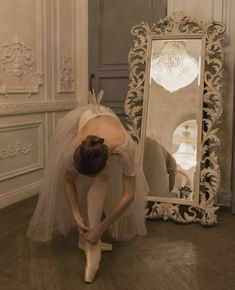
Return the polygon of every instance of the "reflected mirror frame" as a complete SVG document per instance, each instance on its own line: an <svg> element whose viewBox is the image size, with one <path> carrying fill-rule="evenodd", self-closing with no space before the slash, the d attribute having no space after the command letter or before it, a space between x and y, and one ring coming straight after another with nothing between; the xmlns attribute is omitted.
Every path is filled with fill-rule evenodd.
<svg viewBox="0 0 235 290"><path fill-rule="evenodd" d="M131 135L136 141L140 141L143 110L143 103L145 87L146 71L146 66L149 61L148 46L147 44L151 34L157 37L170 38L205 38L205 56L203 80L203 106L202 110L203 118L202 126L201 155L200 186L199 198L198 202L191 203L185 200L181 200L177 202L165 198L156 200L156 197L147 199L153 200L150 207L146 209L146 217L150 219L157 219L162 218L165 220L170 219L176 222L181 223L199 222L203 225L207 226L217 223L216 211L219 207L214 205L214 201L220 184L220 172L216 152L216 148L219 144L218 129L218 121L222 112L222 72L224 55L222 45L223 36L225 29L224 23L216 22L205 24L180 13L174 13L162 19L151 27L146 23L142 22L132 28L132 33L135 38L133 47L131 48L128 56L130 80L129 88L125 102L125 111L129 121L128 128Z"/></svg>

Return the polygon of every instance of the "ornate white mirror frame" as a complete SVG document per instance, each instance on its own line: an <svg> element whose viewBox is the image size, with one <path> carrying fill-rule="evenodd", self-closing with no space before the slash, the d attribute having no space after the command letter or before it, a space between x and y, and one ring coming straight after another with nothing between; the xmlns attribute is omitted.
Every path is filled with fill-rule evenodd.
<svg viewBox="0 0 235 290"><path fill-rule="evenodd" d="M199 222L203 225L211 225L217 222L217 217L215 212L218 208L215 204L215 199L220 183L220 171L218 161L217 151L220 141L218 134L218 122L222 112L222 77L224 53L222 47L223 34L225 30L224 24L217 22L212 22L208 24L200 23L195 20L180 13L175 13L157 22L151 27L147 24L142 22L141 24L133 27L131 32L134 36L134 44L128 55L129 65L130 81L128 93L125 102L125 111L129 121L128 127L133 138L140 142L143 156L143 143L141 133L144 127L145 111L143 108L147 97L147 74L146 72L149 67L149 47L151 39L157 38L170 39L184 38L201 39L205 42L204 48L205 48L202 66L203 68L202 75L203 83L201 92L203 105L202 112L201 132L200 153L200 167L198 179L198 197L195 201L188 202L185 200L167 199L150 196L146 197L147 201L152 201L146 210L146 217L149 219L158 219L171 220L181 223Z"/></svg>

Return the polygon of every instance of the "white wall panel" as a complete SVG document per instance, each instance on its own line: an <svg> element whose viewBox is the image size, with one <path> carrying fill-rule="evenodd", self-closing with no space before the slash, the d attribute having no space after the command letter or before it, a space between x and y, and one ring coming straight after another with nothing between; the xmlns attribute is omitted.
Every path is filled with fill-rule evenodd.
<svg viewBox="0 0 235 290"><path fill-rule="evenodd" d="M0 145L0 208L4 207L39 192L44 167L48 153L48 145L55 127L64 115L80 103L87 103L87 0L1 0L0 19Z"/></svg>
<svg viewBox="0 0 235 290"><path fill-rule="evenodd" d="M44 98L43 90L44 74L43 57L45 53L43 50L43 29L42 0L25 0L19 1L15 0L11 1L3 0L1 2L0 19L0 25L1 29L0 34L0 75L1 79L0 88L0 102L19 102L32 98L31 100L40 99Z"/></svg>
<svg viewBox="0 0 235 290"><path fill-rule="evenodd" d="M74 0L68 2L65 0L61 0L56 2L57 6L56 7L56 12L57 44L57 70L58 74L57 79L57 89L58 93L62 93L69 92L73 93L75 86L75 78L74 74L75 60L74 52L75 48L74 36L75 30L75 16L74 18L75 9Z"/></svg>
<svg viewBox="0 0 235 290"><path fill-rule="evenodd" d="M12 125L5 125L0 128L1 139L0 150L0 181L7 179L39 169L43 167L43 126L42 122L31 122L29 123L23 123Z"/></svg>
<svg viewBox="0 0 235 290"><path fill-rule="evenodd" d="M223 9L223 0L206 0L208 1L202 0L168 0L168 15L172 14L172 12L177 11L183 11L185 15L195 18L200 21L209 21L211 20L222 21L222 15L221 13Z"/></svg>

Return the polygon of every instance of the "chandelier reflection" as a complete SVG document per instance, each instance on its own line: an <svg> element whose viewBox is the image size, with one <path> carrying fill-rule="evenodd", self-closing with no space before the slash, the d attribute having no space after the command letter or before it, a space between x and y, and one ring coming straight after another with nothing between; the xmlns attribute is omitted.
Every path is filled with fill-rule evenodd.
<svg viewBox="0 0 235 290"><path fill-rule="evenodd" d="M199 65L197 60L192 57L187 53L184 42L180 41L167 41L159 55L155 58L152 59L151 66L151 77L155 82L163 87L171 93L185 87L193 82L198 75L199 71Z"/></svg>
<svg viewBox="0 0 235 290"><path fill-rule="evenodd" d="M185 126L185 131L183 131L183 142L181 143L180 144L178 149L176 153L173 154L174 158L176 159L176 163L183 169L187 171L188 170L195 166L196 166L196 152L193 147L190 143L189 140L190 136L190 132L188 130L188 126Z"/></svg>

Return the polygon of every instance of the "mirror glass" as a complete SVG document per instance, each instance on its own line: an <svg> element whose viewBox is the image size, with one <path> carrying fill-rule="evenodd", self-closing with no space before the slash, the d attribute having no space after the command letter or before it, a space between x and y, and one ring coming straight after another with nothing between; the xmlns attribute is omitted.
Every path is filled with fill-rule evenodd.
<svg viewBox="0 0 235 290"><path fill-rule="evenodd" d="M151 39L148 58L150 62L147 66L147 79L145 85L145 127L142 138L144 142L143 165L146 178L150 188L149 195L161 198L173 198L195 202L198 200L199 184L200 162L200 154L202 114L202 90L201 63L203 44L202 39L180 39Z"/></svg>

